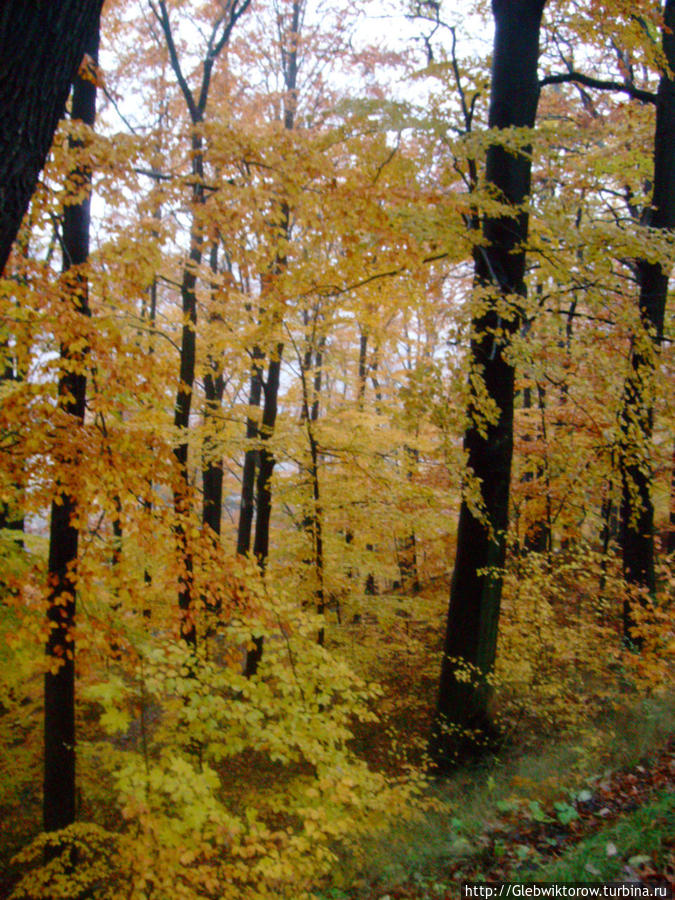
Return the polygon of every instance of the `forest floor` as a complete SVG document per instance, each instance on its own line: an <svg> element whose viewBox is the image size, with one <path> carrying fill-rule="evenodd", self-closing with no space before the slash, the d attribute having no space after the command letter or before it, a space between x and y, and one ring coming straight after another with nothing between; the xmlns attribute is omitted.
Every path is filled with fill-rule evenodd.
<svg viewBox="0 0 675 900"><path fill-rule="evenodd" d="M491 789L489 770L466 774L461 785L455 787L454 810L458 809L456 800L473 780L482 780L482 808L472 820L469 813L474 798L468 792L466 805L450 817L431 816L424 829L417 827L388 841L386 851L375 851L376 860L349 883L332 887L321 896L327 900L452 900L460 896L462 882L639 882L643 884L667 883L675 890L675 734L669 733L636 762L571 780L563 769L545 778L509 774L507 790L492 791L492 800L485 798L485 783ZM441 786L439 796L448 789Z"/></svg>

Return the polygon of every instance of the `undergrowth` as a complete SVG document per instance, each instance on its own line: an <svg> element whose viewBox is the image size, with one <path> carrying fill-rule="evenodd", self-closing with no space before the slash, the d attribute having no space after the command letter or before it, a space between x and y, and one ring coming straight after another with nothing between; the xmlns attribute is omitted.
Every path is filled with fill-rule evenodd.
<svg viewBox="0 0 675 900"><path fill-rule="evenodd" d="M472 857L483 852L479 838L493 827L502 811L523 803L531 805L536 813L545 804L553 805L563 820L571 799L599 774L633 765L648 757L675 733L675 691L663 691L660 695L618 705L600 721L590 721L561 743L556 735L540 736L535 748L512 747L499 756L458 771L452 776L436 783L431 789L436 807L421 819L404 822L371 843L359 857L342 856L319 897L358 897L361 890L376 884L382 894L403 880L443 884L444 873L452 863ZM564 868L529 873L534 880L602 880L603 876L578 872L576 856L570 856L570 876ZM650 819L650 806L643 816L629 819L625 829L617 823L618 844L633 856L645 844L638 836L631 845L620 836ZM670 818L670 831L674 831L672 798L666 798L658 809ZM602 836L598 836L599 843L590 842L587 854L589 858L602 846ZM650 847L659 840L659 828L655 826L653 838L645 838Z"/></svg>

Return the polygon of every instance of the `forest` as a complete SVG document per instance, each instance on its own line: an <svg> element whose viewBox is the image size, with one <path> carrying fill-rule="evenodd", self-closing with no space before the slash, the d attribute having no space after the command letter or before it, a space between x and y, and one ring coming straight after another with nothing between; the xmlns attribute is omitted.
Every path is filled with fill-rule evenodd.
<svg viewBox="0 0 675 900"><path fill-rule="evenodd" d="M672 303L668 304L675 253L675 0L64 0L40 5L4 0L0 22L0 896L30 900L272 900L426 900L458 896L462 882L518 880L671 884L675 882L675 413Z"/></svg>

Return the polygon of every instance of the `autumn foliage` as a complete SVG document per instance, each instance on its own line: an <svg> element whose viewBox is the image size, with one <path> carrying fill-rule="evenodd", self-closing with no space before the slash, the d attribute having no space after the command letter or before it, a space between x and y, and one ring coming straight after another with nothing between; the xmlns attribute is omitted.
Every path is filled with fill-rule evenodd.
<svg viewBox="0 0 675 900"><path fill-rule="evenodd" d="M552 730L590 729L624 695L656 694L671 685L675 632L668 536L673 452L672 347L668 314L659 345L639 309L638 259L673 267L673 234L649 226L655 106L634 93L655 93L664 70L660 11L647 2L620 9L549 2L542 25L540 78L558 73L573 42L583 42L589 77L624 84L623 92L560 79L541 88L535 128L487 129L488 52L431 3L401 8L410 41L374 41L356 9L286 0L241 6L216 60L212 53L236 4L174 0L135 7L117 0L104 11L100 68L90 64L100 107L95 129L71 118L62 122L0 286L0 769L1 845L13 898L311 898L343 852L359 855L364 839L430 807L428 734L435 707L460 502L478 518L485 513L483 488L467 465L461 438L469 426L487 434L500 414L468 352L491 298L472 273L484 241L479 222L528 213L526 288L518 297L518 328L508 326L510 296L500 297L490 335L514 373L514 448L505 563L491 571L502 592L496 663L488 675L458 661L454 677L485 687L494 733L470 735L479 748L500 751ZM72 497L79 553L67 572L75 588L77 820L56 836L40 828L42 678L63 663L44 652L54 598L48 571L49 509ZM627 456L648 475L656 528L654 589L625 580L619 548L625 504ZM485 181L484 164L490 146L507 155L532 154L532 190L515 210ZM92 235L88 261L62 271L64 211L91 195ZM655 363L644 385L653 430L647 434L623 412L635 345L647 345ZM59 387L67 373L86 376L86 412L76 422ZM198 98L209 62L208 102L197 116L186 95ZM251 532L241 546L247 482L251 489ZM84 315L72 285L87 280L90 314ZM465 26L490 18L479 2ZM626 643L624 607L631 610L632 647Z"/></svg>

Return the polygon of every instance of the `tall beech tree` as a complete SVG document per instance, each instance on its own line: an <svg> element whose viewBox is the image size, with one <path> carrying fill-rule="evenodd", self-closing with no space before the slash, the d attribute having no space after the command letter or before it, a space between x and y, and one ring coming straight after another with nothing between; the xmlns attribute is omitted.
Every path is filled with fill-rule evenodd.
<svg viewBox="0 0 675 900"><path fill-rule="evenodd" d="M175 42L167 4L161 0L156 5L150 0L149 5L162 30L169 54L171 65L187 107L191 125L191 168L192 172L191 205L192 218L190 231L188 256L183 269L180 290L183 318L181 335L179 377L174 410L174 425L180 436L174 454L178 469L176 481L173 488L175 521L174 530L178 552L182 561L183 570L180 580L178 604L183 616L182 629L184 639L191 645L196 645L196 629L193 612L193 561L186 530L186 521L190 511L190 493L188 471L188 431L195 378L197 327L197 290L198 269L202 261L204 242L203 222L200 211L206 200L204 180L204 141L200 126L204 121L214 64L229 40L234 26L250 6L250 0L229 0L220 6L220 11L213 21L202 66L202 76L198 94L193 94L184 73Z"/></svg>
<svg viewBox="0 0 675 900"><path fill-rule="evenodd" d="M525 295L525 243L528 231L528 213L522 208L530 192L531 150L525 138L519 151L495 141L487 151L486 180L505 209L501 215L485 215L482 228L483 240L474 250L474 286L479 301L472 323L470 420L463 438L470 478L479 480L480 498L465 496L461 506L437 706L430 746L433 760L440 771L450 767L458 755L475 749L477 736L490 730L488 678L495 661L508 514L509 492L513 446L514 366L508 355L509 338L521 325L520 301ZM492 0L495 29L489 120L490 129L532 128L535 121L539 91L537 76L540 28L545 0Z"/></svg>
<svg viewBox="0 0 675 900"><path fill-rule="evenodd" d="M253 514L255 510L255 524L253 536L253 552L260 570L264 572L269 554L272 496L271 482L276 460L268 442L274 433L278 410L278 400L284 344L278 340L269 355L266 378L263 377L263 359L259 345L253 348L249 400L249 407L262 407L259 424L250 414L247 418L246 437L260 442L258 448L247 448L242 475L241 510L237 541L237 553L244 554L250 552L250 545ZM305 0L292 0L289 22L287 26L283 14L277 10L281 69L284 89L283 106L283 128L292 133L296 124L300 33L305 7ZM261 302L265 302L268 289L274 286L275 279L287 269L287 258L282 246L289 239L291 210L287 201L283 198L278 205L279 221L276 238L281 248L276 251L270 272L261 277ZM247 653L245 671L248 678L256 673L263 651L263 639L259 636L253 636L253 645Z"/></svg>
<svg viewBox="0 0 675 900"><path fill-rule="evenodd" d="M0 172L0 273L3 270L51 145L58 122L63 115L70 88L88 42L99 18L103 0L63 0L59 3L27 4L19 0L7 0L0 10Z"/></svg>
<svg viewBox="0 0 675 900"><path fill-rule="evenodd" d="M663 335L670 269L664 262L642 256L631 264L639 289L638 306L641 329L631 339L629 373L625 381L619 418L621 431L617 456L618 476L621 486L621 524L619 536L624 576L629 584L654 596L655 588L654 508L651 492L653 479L652 442L656 357ZM592 77L573 68L567 60L568 72L544 77L541 86L571 82L588 89L624 93L635 101L656 106L651 203L641 211L629 202L631 214L642 229L657 229L656 234L675 227L675 83L671 76L675 63L675 2L666 0L662 10L662 39L663 63L657 94L635 85L633 68L625 69L623 82ZM640 638L632 633L636 620L629 597L624 600L623 616L624 638L639 647ZM655 43L652 30L644 27L643 36L649 44ZM629 57L614 43L614 49L621 60Z"/></svg>
<svg viewBox="0 0 675 900"><path fill-rule="evenodd" d="M52 503L49 540L48 571L49 590L48 613L49 633L45 650L49 665L44 684L44 772L43 827L46 832L62 829L75 820L75 652L74 635L76 604L76 568L78 553L79 529L75 520L77 512L77 496L70 486L59 492ZM64 205L62 238L64 300L71 305L74 313L73 344L62 343L60 354L62 367L58 385L59 407L63 414L61 425L65 430L85 422L86 378L84 367L86 336L90 314L87 275L81 270L89 256L90 201L88 192L81 201ZM91 79L78 74L73 85L71 119L91 127L94 123L96 107L96 87ZM91 172L86 166L79 166L70 174L77 190L91 183ZM86 47L87 53L96 61L98 53L98 22L91 29ZM57 460L61 468L74 471L78 466L75 446L71 444L72 453ZM70 138L70 146L75 150L82 143Z"/></svg>
<svg viewBox="0 0 675 900"><path fill-rule="evenodd" d="M630 359L630 372L626 381L622 414L622 448L619 456L622 484L622 522L620 538L625 579L631 584L645 589L653 595L656 587L654 557L654 507L651 495L652 473L650 449L653 425L653 399L657 350L662 340L670 270L663 262L641 258L636 265L639 284L639 311L643 332L633 337ZM651 204L643 217L646 225L659 230L675 228L675 82L671 74L675 71L675 0L666 0L663 12L662 46L666 65L661 74L657 96L654 147L653 191ZM628 598L624 606L624 637L629 641L634 639L635 616Z"/></svg>

